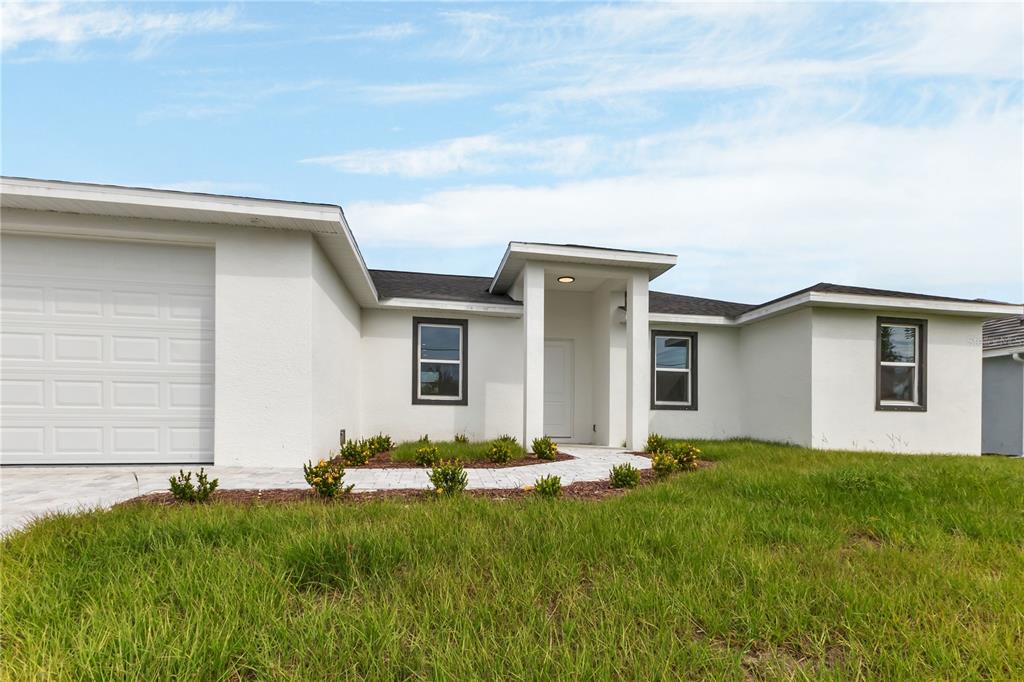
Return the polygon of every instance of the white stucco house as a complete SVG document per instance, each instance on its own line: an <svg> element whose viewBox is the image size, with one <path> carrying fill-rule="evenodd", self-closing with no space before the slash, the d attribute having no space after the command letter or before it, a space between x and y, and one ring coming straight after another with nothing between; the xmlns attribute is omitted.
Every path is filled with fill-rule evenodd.
<svg viewBox="0 0 1024 682"><path fill-rule="evenodd" d="M515 435L527 443L543 433L564 441L640 448L651 430L677 437L754 437L815 447L978 454L982 446L982 321L1024 313L1019 305L820 284L756 306L652 291L650 283L676 264L675 255L569 245L511 242L491 278L368 269L339 206L17 178L2 179L2 340L2 463L215 463L219 465L293 466L337 447L341 439L386 432L396 438Z"/></svg>
<svg viewBox="0 0 1024 682"><path fill-rule="evenodd" d="M1024 456L1024 315L990 320L983 325L983 430L982 452L988 453Z"/></svg>

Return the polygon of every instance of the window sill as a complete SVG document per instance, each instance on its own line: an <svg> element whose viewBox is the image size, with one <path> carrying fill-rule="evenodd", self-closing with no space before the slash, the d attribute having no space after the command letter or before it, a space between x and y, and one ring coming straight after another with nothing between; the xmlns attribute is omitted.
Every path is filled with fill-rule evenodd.
<svg viewBox="0 0 1024 682"><path fill-rule="evenodd" d="M926 406L924 405L913 403L876 403L876 411L921 412L926 412L927 410Z"/></svg>

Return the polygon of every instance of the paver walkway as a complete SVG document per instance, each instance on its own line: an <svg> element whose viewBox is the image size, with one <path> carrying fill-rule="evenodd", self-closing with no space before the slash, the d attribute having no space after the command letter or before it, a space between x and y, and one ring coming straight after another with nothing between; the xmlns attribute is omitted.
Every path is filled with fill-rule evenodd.
<svg viewBox="0 0 1024 682"><path fill-rule="evenodd" d="M19 528L32 518L50 512L71 511L108 506L141 494L167 490L169 476L176 474L181 466L57 466L53 467L7 467L0 470L0 534ZM563 485L606 478L612 465L628 462L641 469L650 467L649 459L631 454L619 448L561 445L560 450L577 457L571 460L497 469L467 469L469 488L512 488L532 484L538 477L551 474L560 476ZM221 489L307 488L301 468L269 468L212 466L206 468L211 476L218 478ZM345 481L355 484L355 490L371 490L430 487L426 469L348 469Z"/></svg>

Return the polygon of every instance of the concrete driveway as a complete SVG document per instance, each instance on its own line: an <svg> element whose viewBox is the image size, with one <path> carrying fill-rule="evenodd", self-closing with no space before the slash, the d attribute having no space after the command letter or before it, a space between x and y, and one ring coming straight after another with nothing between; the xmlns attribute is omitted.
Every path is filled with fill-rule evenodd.
<svg viewBox="0 0 1024 682"><path fill-rule="evenodd" d="M0 535L22 527L34 517L54 512L73 512L100 507L105 508L141 494L168 490L168 478L183 468L178 466L50 466L46 467L0 467ZM650 459L630 454L620 448L562 445L559 449L577 458L572 460L497 469L467 469L470 488L513 488L531 484L541 475L560 475L564 486L579 481L591 481L606 478L612 465L628 462L641 469L650 468ZM307 488L301 467L269 468L211 466L206 469L211 478L218 478L221 489ZM374 490L430 487L426 469L351 469L346 472L346 482L354 484L356 490ZM199 467L184 467L195 470Z"/></svg>

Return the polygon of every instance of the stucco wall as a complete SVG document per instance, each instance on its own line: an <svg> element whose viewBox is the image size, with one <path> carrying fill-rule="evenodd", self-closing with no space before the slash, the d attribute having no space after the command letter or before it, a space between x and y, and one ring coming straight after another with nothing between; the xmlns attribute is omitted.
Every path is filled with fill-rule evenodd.
<svg viewBox="0 0 1024 682"><path fill-rule="evenodd" d="M875 311L816 308L813 315L813 447L917 453L950 453L979 454L981 442L981 349L979 344L981 321L977 319L929 315L900 315L927 320L927 410L923 412L876 411L875 406L876 392L876 317L886 314Z"/></svg>
<svg viewBox="0 0 1024 682"><path fill-rule="evenodd" d="M342 371L358 361L353 356L314 368L313 321L330 336L351 338L351 332L342 332L343 302L334 312L324 298L338 297L337 288L321 275L318 287L327 293L314 295L314 260L319 248L310 233L168 221L113 218L5 209L2 215L5 231L206 246L215 249L215 313L214 460L217 465L294 466L321 453L328 440L337 441L337 421L358 423L358 410L349 418L339 412L350 411L358 393L345 398L324 397L332 381L345 381ZM330 340L326 340L317 354L323 361ZM323 396L325 408L314 415L314 406Z"/></svg>
<svg viewBox="0 0 1024 682"><path fill-rule="evenodd" d="M566 292L549 290L545 292L545 339L567 339L573 341L573 435L569 442L580 443L592 443L594 422L592 409L594 368L593 361L594 331L592 327L593 297L591 293Z"/></svg>
<svg viewBox="0 0 1024 682"><path fill-rule="evenodd" d="M360 308L342 282L320 247L314 241L312 253L312 269L311 292L313 304L312 333L312 386L313 390L312 433L314 452L326 454L339 446L339 429L345 429L347 437L360 435L361 365L361 317Z"/></svg>
<svg viewBox="0 0 1024 682"><path fill-rule="evenodd" d="M982 452L1018 455L1024 454L1024 363L1016 362L1008 355L985 358L983 361Z"/></svg>
<svg viewBox="0 0 1024 682"><path fill-rule="evenodd" d="M472 439L493 438L506 432L521 438L523 393L522 342L521 319L457 314L366 309L362 311L362 432L365 436L384 431L397 440L415 439L426 433L434 440L451 439L455 433L465 433ZM419 316L468 319L468 405L413 405L411 400L412 382L412 317Z"/></svg>
<svg viewBox="0 0 1024 682"><path fill-rule="evenodd" d="M700 325L673 325L653 323L651 329L693 332L697 333L697 410L650 410L650 432L677 438L729 438L744 435L742 417L744 387L739 367L740 329Z"/></svg>
<svg viewBox="0 0 1024 682"><path fill-rule="evenodd" d="M739 338L739 363L742 380L742 433L752 438L809 445L811 440L811 358L811 310L805 309L770 318L741 328Z"/></svg>

